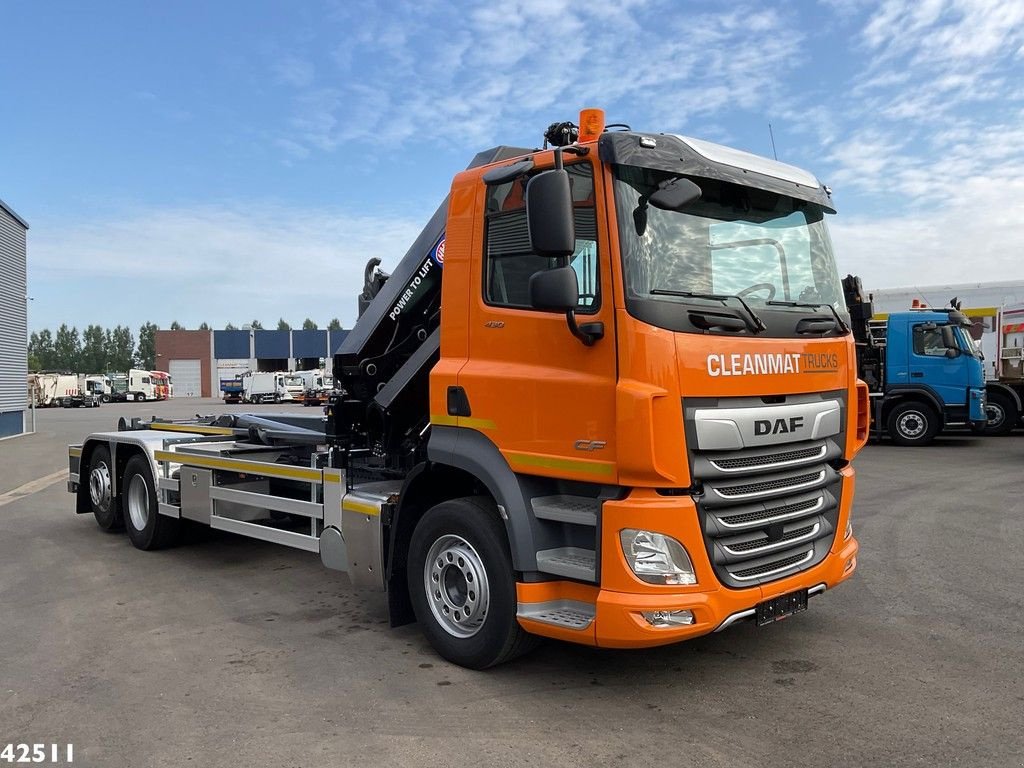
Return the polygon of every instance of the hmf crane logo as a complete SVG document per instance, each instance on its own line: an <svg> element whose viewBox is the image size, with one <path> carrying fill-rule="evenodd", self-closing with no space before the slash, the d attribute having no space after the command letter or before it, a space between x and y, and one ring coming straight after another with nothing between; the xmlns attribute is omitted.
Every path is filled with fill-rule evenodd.
<svg viewBox="0 0 1024 768"><path fill-rule="evenodd" d="M831 352L821 353L712 353L707 356L706 365L708 375L714 377L726 376L763 375L777 375L811 373L834 373L838 371L838 354Z"/></svg>

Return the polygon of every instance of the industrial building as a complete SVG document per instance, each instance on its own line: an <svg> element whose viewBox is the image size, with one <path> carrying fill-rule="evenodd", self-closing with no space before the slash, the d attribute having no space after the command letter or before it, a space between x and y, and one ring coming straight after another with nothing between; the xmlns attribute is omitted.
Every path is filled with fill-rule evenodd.
<svg viewBox="0 0 1024 768"><path fill-rule="evenodd" d="M25 418L27 403L27 238L28 224L5 203L0 199L0 438L21 434L25 431Z"/></svg>
<svg viewBox="0 0 1024 768"><path fill-rule="evenodd" d="M249 371L280 371L307 370L330 365L330 361L349 331L305 330L229 330L207 331L169 330L156 332L156 369L168 371L172 379L175 397L220 397L219 381Z"/></svg>

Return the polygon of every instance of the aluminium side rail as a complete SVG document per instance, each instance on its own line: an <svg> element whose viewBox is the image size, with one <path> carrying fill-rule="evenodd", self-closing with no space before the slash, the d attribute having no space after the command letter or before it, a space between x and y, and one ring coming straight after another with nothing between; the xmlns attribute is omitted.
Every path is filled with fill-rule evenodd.
<svg viewBox="0 0 1024 768"><path fill-rule="evenodd" d="M309 466L298 465L287 452L295 446L275 434L277 445L253 444L243 435L256 425L231 427L181 422L144 424L144 428L90 435L83 444L69 446L69 490L80 495L79 512L89 512L89 484L95 481L81 459L101 444L108 450L116 467L119 455L147 455L153 474L157 502L155 514L191 521L250 538L319 554L324 567L347 572L354 587L384 589L383 517L389 516L400 488L399 482L372 482L349 488L344 470L325 466L328 452L316 449L309 454ZM105 493L116 496L113 484L116 472L107 476Z"/></svg>

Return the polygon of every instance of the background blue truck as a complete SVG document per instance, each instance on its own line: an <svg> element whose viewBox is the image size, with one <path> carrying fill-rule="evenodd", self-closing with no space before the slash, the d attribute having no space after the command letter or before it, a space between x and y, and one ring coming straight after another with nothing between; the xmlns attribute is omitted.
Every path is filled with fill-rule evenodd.
<svg viewBox="0 0 1024 768"><path fill-rule="evenodd" d="M872 404L872 429L875 437L887 436L899 445L926 445L947 426L966 426L980 433L986 426L986 392L981 352L969 333L970 321L956 308L923 308L893 313L883 322L872 322L873 303L863 290L860 278L848 275L843 284L857 347L859 377L869 385Z"/></svg>

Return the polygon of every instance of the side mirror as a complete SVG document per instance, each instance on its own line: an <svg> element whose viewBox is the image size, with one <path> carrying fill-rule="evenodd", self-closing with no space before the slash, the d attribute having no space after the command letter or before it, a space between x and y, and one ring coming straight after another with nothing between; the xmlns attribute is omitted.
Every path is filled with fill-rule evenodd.
<svg viewBox="0 0 1024 768"><path fill-rule="evenodd" d="M945 351L945 358L952 359L957 357L961 354L960 350L953 348L947 348Z"/></svg>
<svg viewBox="0 0 1024 768"><path fill-rule="evenodd" d="M570 267L566 266L541 271L532 275L529 282L529 295L531 305L534 309L562 313L574 310L577 306L579 299L578 283L575 271Z"/></svg>
<svg viewBox="0 0 1024 768"><path fill-rule="evenodd" d="M528 228L532 251L539 256L556 257L566 257L572 255L575 249L574 215L569 177L564 168L541 173L529 179L526 189L526 201ZM573 307L577 300L573 299Z"/></svg>
<svg viewBox="0 0 1024 768"><path fill-rule="evenodd" d="M940 331L944 346L948 349L954 350L958 350L959 346L957 342L953 326L945 325L941 327Z"/></svg>

